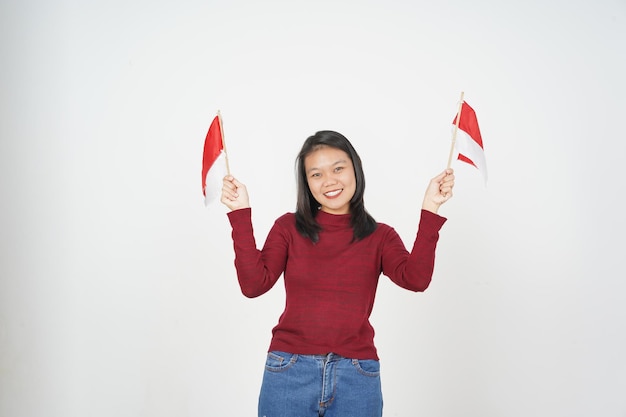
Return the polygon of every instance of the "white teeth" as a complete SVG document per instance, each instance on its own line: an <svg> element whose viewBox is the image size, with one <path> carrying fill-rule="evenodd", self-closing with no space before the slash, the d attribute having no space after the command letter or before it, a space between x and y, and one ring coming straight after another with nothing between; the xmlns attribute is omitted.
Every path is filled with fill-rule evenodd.
<svg viewBox="0 0 626 417"><path fill-rule="evenodd" d="M336 190L332 191L325 193L325 195L329 197L333 197L339 194L342 190Z"/></svg>

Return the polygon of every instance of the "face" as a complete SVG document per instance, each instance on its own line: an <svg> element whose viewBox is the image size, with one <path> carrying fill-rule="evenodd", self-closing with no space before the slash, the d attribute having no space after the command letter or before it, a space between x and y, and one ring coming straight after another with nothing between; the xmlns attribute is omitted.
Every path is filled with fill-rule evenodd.
<svg viewBox="0 0 626 417"><path fill-rule="evenodd" d="M348 214L350 211L350 202L356 190L356 181L354 169L352 162L348 154L339 149L326 146L314 151L307 156L304 161L304 166L309 188L314 198L321 206L321 210L333 214Z"/></svg>

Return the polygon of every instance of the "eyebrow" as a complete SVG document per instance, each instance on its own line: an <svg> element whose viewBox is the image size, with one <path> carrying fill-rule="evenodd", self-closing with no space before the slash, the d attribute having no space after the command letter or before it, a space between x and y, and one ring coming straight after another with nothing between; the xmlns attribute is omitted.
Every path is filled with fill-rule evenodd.
<svg viewBox="0 0 626 417"><path fill-rule="evenodd" d="M337 161L330 165L333 167L339 164L346 163L347 163L347 160L343 159ZM312 167L305 172L309 173L312 171L319 170L321 169L316 167Z"/></svg>

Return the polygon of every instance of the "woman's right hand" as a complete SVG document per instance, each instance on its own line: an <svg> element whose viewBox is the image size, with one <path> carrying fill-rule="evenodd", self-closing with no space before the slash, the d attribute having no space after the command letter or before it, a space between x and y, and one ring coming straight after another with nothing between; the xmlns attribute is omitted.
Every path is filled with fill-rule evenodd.
<svg viewBox="0 0 626 417"><path fill-rule="evenodd" d="M246 186L230 175L226 175L223 180L221 200L219 200L231 210L236 210L250 207L248 194Z"/></svg>

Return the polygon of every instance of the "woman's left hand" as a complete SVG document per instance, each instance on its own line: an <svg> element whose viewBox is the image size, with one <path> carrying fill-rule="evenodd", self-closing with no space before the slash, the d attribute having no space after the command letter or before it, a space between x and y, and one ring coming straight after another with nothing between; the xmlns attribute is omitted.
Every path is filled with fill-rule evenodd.
<svg viewBox="0 0 626 417"><path fill-rule="evenodd" d="M426 191L422 207L424 209L436 213L441 205L450 199L453 195L452 190L454 186L454 169L448 168L438 175L431 179Z"/></svg>

